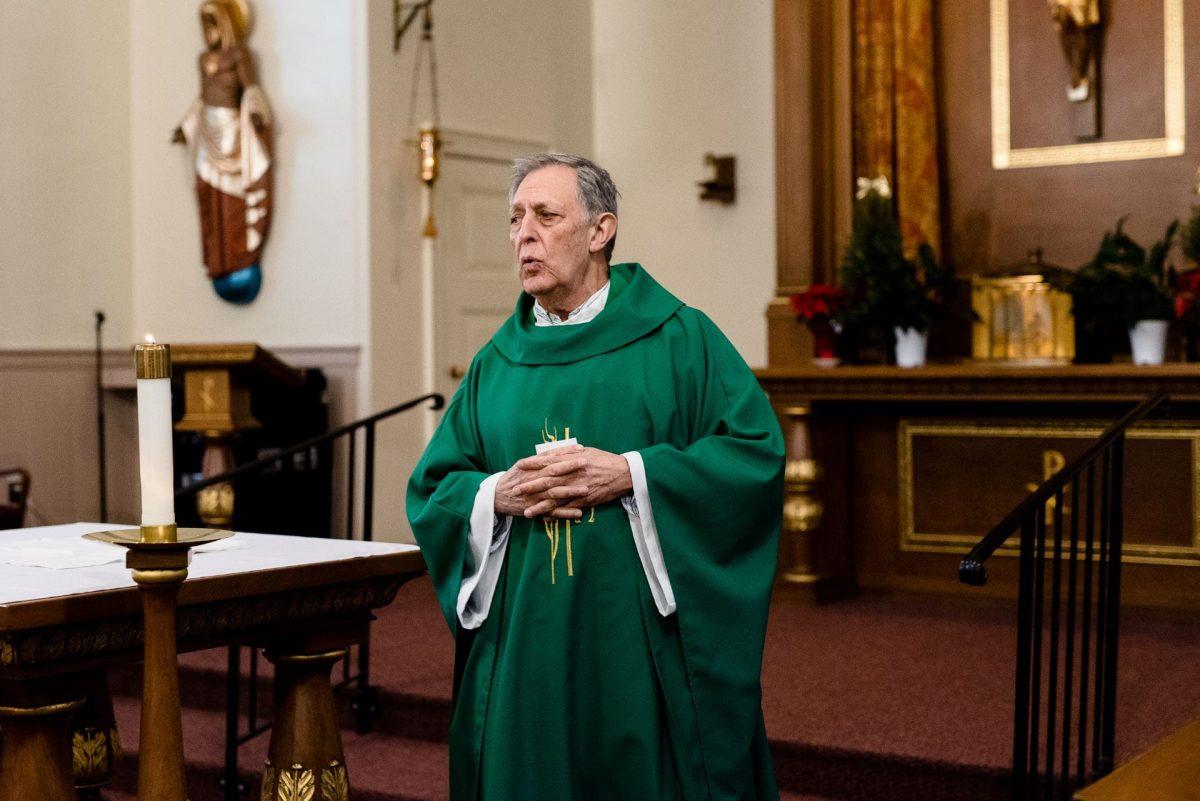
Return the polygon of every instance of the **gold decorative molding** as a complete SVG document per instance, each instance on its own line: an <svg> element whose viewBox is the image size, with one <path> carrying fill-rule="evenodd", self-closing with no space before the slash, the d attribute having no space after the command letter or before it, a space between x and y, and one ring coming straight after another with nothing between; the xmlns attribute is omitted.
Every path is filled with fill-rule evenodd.
<svg viewBox="0 0 1200 801"><path fill-rule="evenodd" d="M265 761L260 792L260 801L348 801L349 795L348 775L345 766L337 760L332 760L322 768L306 768L297 762L288 768L276 768L269 758Z"/></svg>
<svg viewBox="0 0 1200 801"><path fill-rule="evenodd" d="M1095 439L1103 433L1104 427L1089 423L1038 425L981 425L900 420L898 427L898 461L900 530L899 547L901 551L913 552L963 554L980 540L985 532L977 534L934 534L915 531L914 518L913 436L978 437L1007 437L1016 438L1049 437L1079 439ZM1126 432L1126 439L1173 440L1189 441L1191 458L1192 518L1191 546L1139 544L1126 539L1122 549L1122 560L1127 563L1160 564L1179 566L1200 566L1200 429L1178 425L1141 425ZM1019 549L1015 536L994 552L998 556L1018 556Z"/></svg>
<svg viewBox="0 0 1200 801"><path fill-rule="evenodd" d="M275 770L268 758L265 762L261 783L260 792L260 801L274 801L275 779Z"/></svg>
<svg viewBox="0 0 1200 801"><path fill-rule="evenodd" d="M1171 157L1185 153L1186 117L1183 10L1183 0L1164 0L1164 134L1163 138L1087 143L1014 149L1011 144L1011 113L1009 43L1009 0L991 0L991 95L993 168L998 169L1030 168Z"/></svg>
<svg viewBox="0 0 1200 801"><path fill-rule="evenodd" d="M72 738L72 757L74 778L76 787L94 787L106 785L112 777L115 759L120 755L116 729L103 731L90 728L74 731Z"/></svg>
<svg viewBox="0 0 1200 801"><path fill-rule="evenodd" d="M254 636L266 634L282 626L377 608L391 602L399 588L411 576L383 576L328 586L318 596L306 589L180 607L178 614L178 630L181 649L216 637L234 634ZM140 652L143 642L143 617L139 614L98 622L89 622L10 632L0 642L0 666L7 669L36 670L89 658L112 658L120 655L133 656Z"/></svg>
<svg viewBox="0 0 1200 801"><path fill-rule="evenodd" d="M348 801L349 793L348 777L345 767L336 761L332 761L322 775L321 786L322 801Z"/></svg>
<svg viewBox="0 0 1200 801"><path fill-rule="evenodd" d="M279 770L276 791L276 801L313 801L316 786L313 770L302 768L298 763L289 768Z"/></svg>

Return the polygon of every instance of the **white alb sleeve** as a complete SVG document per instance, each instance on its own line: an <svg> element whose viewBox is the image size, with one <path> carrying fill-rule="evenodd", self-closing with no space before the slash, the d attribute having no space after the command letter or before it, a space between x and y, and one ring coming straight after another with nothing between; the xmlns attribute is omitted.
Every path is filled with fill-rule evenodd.
<svg viewBox="0 0 1200 801"><path fill-rule="evenodd" d="M636 549L657 608L662 616L668 616L676 612L676 602L664 561L649 495L644 465L640 454L636 450L621 454L629 464L633 487L633 503L623 503L628 518Z"/></svg>
<svg viewBox="0 0 1200 801"><path fill-rule="evenodd" d="M487 618L505 555L511 521L511 517L497 518L494 510L496 486L503 472L490 475L482 482L476 494L470 518L469 548L475 568L473 572L463 578L457 600L457 614L463 629L477 629Z"/></svg>

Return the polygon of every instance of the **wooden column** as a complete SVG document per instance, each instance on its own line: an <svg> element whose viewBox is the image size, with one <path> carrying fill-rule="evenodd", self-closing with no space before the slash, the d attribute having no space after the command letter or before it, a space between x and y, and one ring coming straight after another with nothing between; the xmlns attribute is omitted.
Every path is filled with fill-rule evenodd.
<svg viewBox="0 0 1200 801"><path fill-rule="evenodd" d="M776 220L776 296L766 309L768 336L768 364L773 367L806 365L811 356L811 338L804 324L796 322L787 298L814 283L836 283L841 251L849 234L853 198L851 76L851 0L774 0L774 28Z"/></svg>
<svg viewBox="0 0 1200 801"><path fill-rule="evenodd" d="M822 508L817 489L820 471L809 444L808 420L812 410L807 406L792 406L781 410L787 442L787 459L785 468L784 505L782 532L785 543L782 549L783 563L787 566L780 577L787 583L802 585L813 585L820 577L815 557L815 536L821 522Z"/></svg>
<svg viewBox="0 0 1200 801"><path fill-rule="evenodd" d="M176 614L179 589L187 575L188 545L170 548L160 545L157 550L138 550L139 545L131 545L126 561L141 592L144 618L144 674L139 745L138 796L147 801L186 801L176 633Z"/></svg>
<svg viewBox="0 0 1200 801"><path fill-rule="evenodd" d="M309 653L304 650L268 651L267 656L276 666L275 683L276 687L275 718L272 730L268 758L264 767L260 797L265 801L287 801L298 798L318 798L322 801L347 801L349 794L348 779L329 673L335 663L345 656L347 650L343 647Z"/></svg>
<svg viewBox="0 0 1200 801"><path fill-rule="evenodd" d="M809 404L792 404L778 409L787 441L780 562L782 567L780 579L785 585L803 593L809 602L818 603L842 598L856 593L852 550L848 525L849 517L847 483L850 479L848 455L849 441L845 425L835 420L824 420L814 427L814 412Z"/></svg>
<svg viewBox="0 0 1200 801"><path fill-rule="evenodd" d="M75 796L71 753L67 729L68 716L84 702L78 700L27 706L21 705L0 706L0 729L3 733L3 744L0 750L0 801L28 801L35 798L41 801L73 801Z"/></svg>

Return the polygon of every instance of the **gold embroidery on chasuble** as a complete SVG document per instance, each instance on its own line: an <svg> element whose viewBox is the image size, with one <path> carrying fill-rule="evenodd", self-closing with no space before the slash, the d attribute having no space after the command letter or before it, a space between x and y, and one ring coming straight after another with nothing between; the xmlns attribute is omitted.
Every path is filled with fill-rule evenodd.
<svg viewBox="0 0 1200 801"><path fill-rule="evenodd" d="M556 562L560 547L560 523L565 523L565 557L568 577L573 577L574 571L572 544L572 522L569 518L564 521L546 516L543 520L546 535L549 542L549 559L551 579L551 584L556 584ZM547 444L559 441L558 428L554 427L551 431L546 418L541 431L542 444ZM585 522L592 525L595 521L595 509L591 506L589 518ZM570 427L564 427L562 440L570 440Z"/></svg>

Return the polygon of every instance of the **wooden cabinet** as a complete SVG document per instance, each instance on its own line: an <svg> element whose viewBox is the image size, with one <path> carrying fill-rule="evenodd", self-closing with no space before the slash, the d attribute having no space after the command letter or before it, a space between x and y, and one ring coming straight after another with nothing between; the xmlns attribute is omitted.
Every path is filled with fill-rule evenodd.
<svg viewBox="0 0 1200 801"><path fill-rule="evenodd" d="M989 568L992 579L985 588L966 588L957 582L958 560L1012 507L1133 404L1158 391L1170 395L1166 413L1139 425L1129 434L1124 484L1126 521L1124 598L1128 603L1200 608L1200 366L1186 363L1140 368L1128 364L1021 368L962 363L905 370L896 367L770 368L756 371L783 423L790 447L780 579L820 602L864 590L922 590L1015 596L1016 560L1002 552Z"/></svg>

